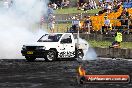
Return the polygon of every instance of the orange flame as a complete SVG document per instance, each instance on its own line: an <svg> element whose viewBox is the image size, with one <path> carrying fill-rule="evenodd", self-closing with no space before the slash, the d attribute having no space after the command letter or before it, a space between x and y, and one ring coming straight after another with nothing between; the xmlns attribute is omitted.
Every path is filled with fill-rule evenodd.
<svg viewBox="0 0 132 88"><path fill-rule="evenodd" d="M84 68L82 68L81 64L78 69L79 75L81 76L85 76L86 74L86 70L85 72Z"/></svg>

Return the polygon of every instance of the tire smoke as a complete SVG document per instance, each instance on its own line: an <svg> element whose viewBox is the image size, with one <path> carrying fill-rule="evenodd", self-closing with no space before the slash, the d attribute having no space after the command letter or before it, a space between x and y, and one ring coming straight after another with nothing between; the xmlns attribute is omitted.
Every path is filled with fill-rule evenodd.
<svg viewBox="0 0 132 88"><path fill-rule="evenodd" d="M85 50L83 50L84 55L83 60L96 60L97 59L97 55L93 48L90 46L86 40L79 38L79 43L83 43L87 44L87 46Z"/></svg>
<svg viewBox="0 0 132 88"><path fill-rule="evenodd" d="M11 6L0 6L0 59L18 59L23 58L21 54L22 45L26 43L30 43L34 41L34 40L38 41L36 40L45 33L45 31L40 29L36 27L37 28L32 28L32 26L36 26L38 25L40 21L42 16L47 13L47 6L48 0L12 0L12 4L9 5Z"/></svg>

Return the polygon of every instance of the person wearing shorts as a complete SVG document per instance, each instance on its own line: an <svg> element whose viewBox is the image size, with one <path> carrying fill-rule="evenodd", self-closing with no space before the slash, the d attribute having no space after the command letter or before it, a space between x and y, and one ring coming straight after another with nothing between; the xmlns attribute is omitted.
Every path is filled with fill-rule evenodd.
<svg viewBox="0 0 132 88"><path fill-rule="evenodd" d="M55 17L52 13L51 15L50 13L49 17L48 21L49 19L49 23L48 26L49 24L49 28L52 34L53 32L54 34L54 27L55 21Z"/></svg>

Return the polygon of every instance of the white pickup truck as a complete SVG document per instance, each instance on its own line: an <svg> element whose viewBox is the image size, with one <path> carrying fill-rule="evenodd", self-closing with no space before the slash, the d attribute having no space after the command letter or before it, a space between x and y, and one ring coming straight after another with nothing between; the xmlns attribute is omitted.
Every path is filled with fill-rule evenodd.
<svg viewBox="0 0 132 88"><path fill-rule="evenodd" d="M29 61L33 61L37 58L45 58L46 61L54 61L60 58L70 58L75 59L77 57L81 59L82 59L84 55L83 50L84 49L86 48L87 44L82 43L80 44L81 43L77 44L76 42L76 38L75 40L74 37L72 33L50 33L52 34L48 33L50 34L44 34L38 41L33 44L23 45L21 52L24 57L25 55L26 60Z"/></svg>

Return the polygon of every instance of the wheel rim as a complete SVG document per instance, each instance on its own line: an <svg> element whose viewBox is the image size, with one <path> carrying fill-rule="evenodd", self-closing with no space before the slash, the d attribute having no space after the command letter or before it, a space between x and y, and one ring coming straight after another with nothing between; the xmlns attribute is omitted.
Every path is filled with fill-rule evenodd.
<svg viewBox="0 0 132 88"><path fill-rule="evenodd" d="M83 58L83 53L80 51L78 51L78 56L77 60L82 60Z"/></svg>
<svg viewBox="0 0 132 88"><path fill-rule="evenodd" d="M83 59L83 55L81 51L78 51L78 55L79 59Z"/></svg>
<svg viewBox="0 0 132 88"><path fill-rule="evenodd" d="M47 55L47 59L50 61L52 61L54 58L54 53L53 52L49 52Z"/></svg>

